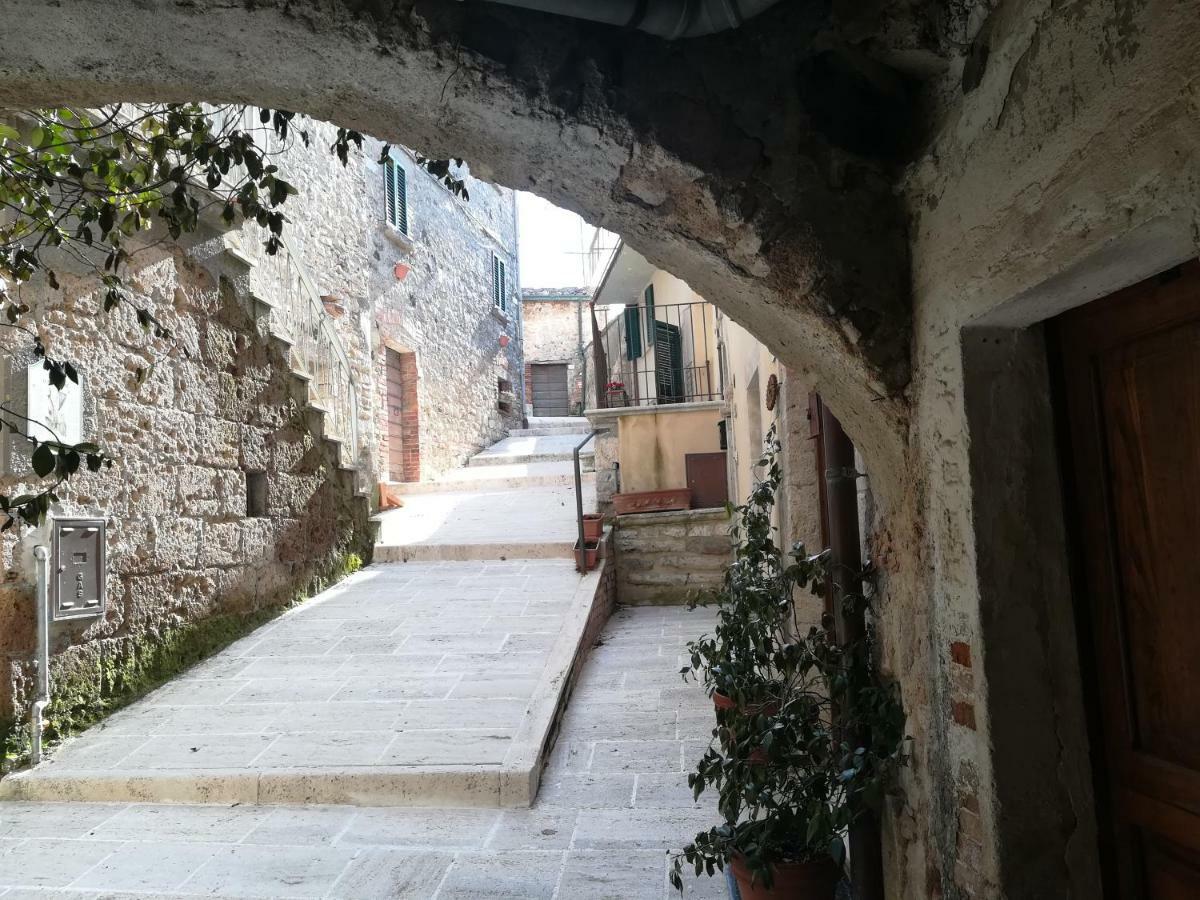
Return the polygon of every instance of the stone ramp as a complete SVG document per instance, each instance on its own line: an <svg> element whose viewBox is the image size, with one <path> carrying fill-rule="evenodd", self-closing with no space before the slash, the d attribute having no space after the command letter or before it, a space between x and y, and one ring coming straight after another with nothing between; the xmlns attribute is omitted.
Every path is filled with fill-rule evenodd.
<svg viewBox="0 0 1200 900"><path fill-rule="evenodd" d="M534 487L574 487L574 470L572 461L552 460L527 463L520 462L481 466L466 466L451 470L430 481L420 482L389 482L391 491L403 495L455 492L513 490ZM594 481L594 472L582 472L583 479L588 482Z"/></svg>
<svg viewBox="0 0 1200 900"><path fill-rule="evenodd" d="M0 780L0 797L9 799L279 804L312 803L375 805L528 806L534 795L546 745L574 670L582 658L581 644L608 613L597 572L581 578L570 561L521 559L507 562L431 563L372 566L268 624L57 750L45 764Z"/></svg>

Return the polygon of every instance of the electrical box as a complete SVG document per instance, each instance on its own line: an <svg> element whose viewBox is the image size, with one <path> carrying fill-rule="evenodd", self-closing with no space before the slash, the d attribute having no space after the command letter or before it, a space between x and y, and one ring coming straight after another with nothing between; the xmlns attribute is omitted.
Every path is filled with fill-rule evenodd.
<svg viewBox="0 0 1200 900"><path fill-rule="evenodd" d="M56 621L104 614L106 602L106 526L105 519L57 518L52 520L52 538L50 584L52 619Z"/></svg>

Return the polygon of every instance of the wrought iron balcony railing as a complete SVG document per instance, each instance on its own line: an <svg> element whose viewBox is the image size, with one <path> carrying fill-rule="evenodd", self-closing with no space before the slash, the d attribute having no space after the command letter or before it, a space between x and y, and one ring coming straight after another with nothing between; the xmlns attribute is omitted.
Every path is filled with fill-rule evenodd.
<svg viewBox="0 0 1200 900"><path fill-rule="evenodd" d="M715 336L714 308L705 301L681 304L629 305L623 308L609 307L609 321L601 335L608 371L602 374L600 383L608 406L645 406L719 400L723 393Z"/></svg>

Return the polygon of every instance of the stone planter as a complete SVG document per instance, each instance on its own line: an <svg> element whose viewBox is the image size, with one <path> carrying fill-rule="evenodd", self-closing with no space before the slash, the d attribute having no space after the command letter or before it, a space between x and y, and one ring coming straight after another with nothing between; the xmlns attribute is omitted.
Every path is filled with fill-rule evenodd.
<svg viewBox="0 0 1200 900"><path fill-rule="evenodd" d="M773 884L769 889L754 878L741 856L734 856L730 862L741 900L834 900L838 885L842 878L842 871L831 858L801 863L780 863L773 868Z"/></svg>
<svg viewBox="0 0 1200 900"><path fill-rule="evenodd" d="M613 498L614 513L618 515L661 511L689 510L691 503L691 491L687 488L615 494Z"/></svg>

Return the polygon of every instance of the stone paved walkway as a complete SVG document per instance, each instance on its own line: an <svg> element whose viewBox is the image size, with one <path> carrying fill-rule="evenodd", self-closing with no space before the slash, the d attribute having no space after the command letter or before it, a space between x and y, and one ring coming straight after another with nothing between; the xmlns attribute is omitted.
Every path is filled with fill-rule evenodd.
<svg viewBox="0 0 1200 900"><path fill-rule="evenodd" d="M0 803L0 898L7 900L158 897L303 898L482 900L509 898L559 900L662 900L673 895L666 886L667 852L715 820L709 798L697 809L686 786L686 770L700 754L712 725L712 705L696 685L684 686L677 673L685 640L713 625L708 612L656 607L621 610L613 617L583 671L534 808L523 810L379 808ZM728 896L720 878L690 882L687 897L712 900Z"/></svg>
<svg viewBox="0 0 1200 900"><path fill-rule="evenodd" d="M569 559L374 565L262 628L58 749L46 764L0 786L37 799L293 802L307 800L425 805L449 802L501 806L502 771L531 771L528 742L545 731L554 706L537 700L556 690L547 669L562 662L564 641L573 656L578 636L565 626L584 583Z"/></svg>

